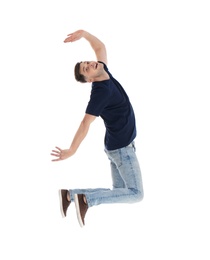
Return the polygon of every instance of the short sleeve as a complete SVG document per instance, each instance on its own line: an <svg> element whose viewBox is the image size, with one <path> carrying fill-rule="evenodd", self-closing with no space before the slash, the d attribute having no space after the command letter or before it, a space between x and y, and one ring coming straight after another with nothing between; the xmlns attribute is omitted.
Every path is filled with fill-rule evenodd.
<svg viewBox="0 0 210 260"><path fill-rule="evenodd" d="M100 116L104 109L109 103L110 96L111 94L109 80L106 80L106 82L95 82L95 83L92 88L90 99L87 106L86 111L86 113L96 116Z"/></svg>

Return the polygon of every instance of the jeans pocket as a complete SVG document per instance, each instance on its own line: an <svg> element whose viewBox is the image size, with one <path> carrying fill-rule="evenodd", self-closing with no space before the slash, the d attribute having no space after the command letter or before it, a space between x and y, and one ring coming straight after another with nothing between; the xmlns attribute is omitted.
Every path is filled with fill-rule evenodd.
<svg viewBox="0 0 210 260"><path fill-rule="evenodd" d="M122 164L122 149L115 149L117 150L106 151L108 157L110 161L112 161L117 167L118 169Z"/></svg>

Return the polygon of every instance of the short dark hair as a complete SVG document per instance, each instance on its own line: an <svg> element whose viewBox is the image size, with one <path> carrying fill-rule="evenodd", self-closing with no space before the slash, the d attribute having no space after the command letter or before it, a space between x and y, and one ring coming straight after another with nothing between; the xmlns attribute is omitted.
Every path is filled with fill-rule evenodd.
<svg viewBox="0 0 210 260"><path fill-rule="evenodd" d="M80 72L80 66L81 62L78 62L75 66L74 71L75 79L79 82L83 83L87 82L85 79L84 74L83 76Z"/></svg>

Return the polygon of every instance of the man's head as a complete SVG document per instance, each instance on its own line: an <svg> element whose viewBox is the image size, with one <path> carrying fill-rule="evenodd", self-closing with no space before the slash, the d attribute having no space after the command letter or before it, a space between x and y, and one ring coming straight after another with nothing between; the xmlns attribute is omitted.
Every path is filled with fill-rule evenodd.
<svg viewBox="0 0 210 260"><path fill-rule="evenodd" d="M84 76L85 75L80 74L80 66L81 62L78 62L75 66L74 71L75 79L79 82L83 83L87 82Z"/></svg>
<svg viewBox="0 0 210 260"><path fill-rule="evenodd" d="M84 62L78 62L75 66L74 72L76 80L82 83L89 82L99 81L105 79L103 78L106 73L104 69L104 67L103 63L101 63L93 61L86 61Z"/></svg>

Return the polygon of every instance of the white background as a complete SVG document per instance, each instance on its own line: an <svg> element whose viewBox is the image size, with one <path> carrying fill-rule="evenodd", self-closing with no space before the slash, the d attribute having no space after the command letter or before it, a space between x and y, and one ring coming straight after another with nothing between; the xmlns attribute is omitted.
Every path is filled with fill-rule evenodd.
<svg viewBox="0 0 210 260"><path fill-rule="evenodd" d="M210 23L208 1L201 0L197 1L178 0L174 1L99 1L93 0L61 1L21 1L0 1L0 111L1 115L0 142L1 146L0 181L0 231L1 243L0 258L5 260L10 259L84 259L130 259L135 258L144 260L159 259L210 259L209 244L210 225L209 202L210 194L209 183L210 128L209 124L210 50L209 27ZM110 71L123 85L130 97L136 113L138 132L136 143L144 183L145 197L142 202L134 205L102 205L89 209L86 218L86 226L81 229L77 221L74 205L70 206L67 218L62 220L59 207L58 188L110 187L110 174L109 163L103 151L104 126L100 118L94 122L87 137L74 157L62 162L52 164L50 153L56 144L62 148L68 148L83 116L90 93L90 85L77 83L74 79L73 70L76 61L96 59L88 43L83 40L73 43L63 44L66 35L78 29L86 29L106 43Z"/></svg>

